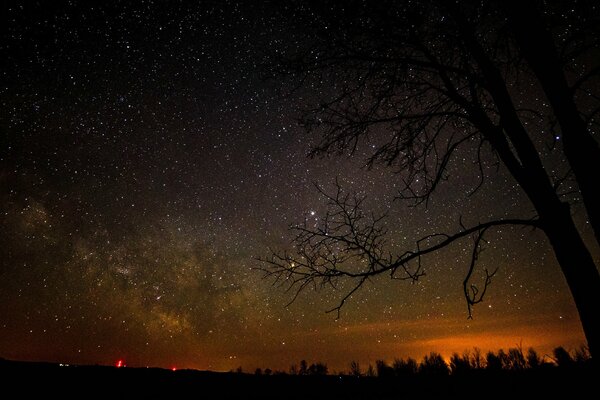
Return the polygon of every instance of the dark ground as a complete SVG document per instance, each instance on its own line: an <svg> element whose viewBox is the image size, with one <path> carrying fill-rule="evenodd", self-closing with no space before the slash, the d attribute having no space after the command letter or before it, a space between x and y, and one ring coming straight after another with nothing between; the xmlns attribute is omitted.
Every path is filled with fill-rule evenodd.
<svg viewBox="0 0 600 400"><path fill-rule="evenodd" d="M498 398L525 398L536 399L548 396L552 398L562 395L570 399L597 398L599 373L591 365L569 369L552 367L536 370L490 372L483 370L460 376L415 376L389 379L339 376L292 376L288 375L256 376L248 374L210 372L191 370L180 370L174 371L156 368L119 368L103 366L61 366L57 364L18 362L0 359L1 398L114 398L173 398L226 399L374 399L454 398L473 399ZM16 390L14 396L5 396L12 391Z"/></svg>

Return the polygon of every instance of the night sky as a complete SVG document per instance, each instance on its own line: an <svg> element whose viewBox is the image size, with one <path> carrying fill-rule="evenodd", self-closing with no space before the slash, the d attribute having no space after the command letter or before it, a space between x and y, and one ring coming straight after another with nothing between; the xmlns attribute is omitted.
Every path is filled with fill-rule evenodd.
<svg viewBox="0 0 600 400"><path fill-rule="evenodd" d="M371 362L409 356L420 358L431 350L447 355L477 346L485 350L519 345L536 347L543 355L560 344L572 350L585 342L577 314L564 279L543 234L528 229L508 228L491 235L481 265L500 268L484 302L474 308L474 320L468 320L462 285L472 247L464 242L425 260L426 276L414 284L377 277L351 298L338 318L324 312L336 305L344 293L331 290L307 291L288 307L291 294L263 279L256 257L269 255L269 248L286 249L292 240L288 225L323 215L324 202L314 188L315 181L330 190L337 177L345 189L367 195L368 209L386 213L393 249L412 247L416 238L435 232L457 230L459 216L471 224L497 217L532 217L532 207L504 169L490 171L485 188L468 197L478 174L468 161L452 163L449 176L428 205L415 208L394 199L399 181L387 167L361 168L371 149L363 145L353 157L307 158L320 133L308 133L296 122L302 111L328 95L327 83L290 92L291 83L284 79L265 79L264 66L270 56L294 47L306 39L292 7L216 1L85 2L3 2L0 47L0 358L113 365L120 358L132 366L184 367L217 370L266 368L285 369L302 359L326 362L332 371L347 369L350 361ZM575 208L575 218L584 237L592 237L582 209Z"/></svg>

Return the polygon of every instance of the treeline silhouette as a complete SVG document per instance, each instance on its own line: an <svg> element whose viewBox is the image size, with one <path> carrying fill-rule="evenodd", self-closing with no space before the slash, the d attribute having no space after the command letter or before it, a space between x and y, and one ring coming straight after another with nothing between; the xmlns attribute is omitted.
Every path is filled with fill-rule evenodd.
<svg viewBox="0 0 600 400"><path fill-rule="evenodd" d="M247 399L341 399L345 400L358 399L461 398L477 394L487 398L556 398L562 394L566 398L586 398L597 389L598 370L586 349L570 352L561 347L550 354L541 356L533 350L523 351L518 347L505 351L489 352L484 354L476 349L453 356L447 361L438 353L429 353L419 362L413 358L397 359L392 362L379 360L362 368L356 360L350 363L347 370L340 372L330 371L326 364L319 362L310 363L304 360L285 371L272 370L268 368L244 372L241 368L228 372L216 372L180 369L143 368L23 362L0 359L1 397L37 398L190 398Z"/></svg>
<svg viewBox="0 0 600 400"><path fill-rule="evenodd" d="M350 362L348 370L336 373L332 375L359 377L399 378L417 375L433 376L456 375L467 374L473 371L487 371L491 372L506 371L518 371L560 367L565 368L585 367L592 362L588 347L583 346L571 352L560 346L555 348L551 355L546 354L540 355L532 346L525 352L521 346L517 346L506 351L501 349L496 352L490 351L483 353L477 346L472 350L465 351L461 354L453 353L448 362L438 352L431 352L423 357L420 362L413 358L397 358L391 363L381 360L376 360L374 365L370 364L363 370L358 360ZM305 360L301 360L299 365L293 364L288 371L283 371L257 368L254 372L255 375L282 375L323 376L330 374L326 364L319 362L310 364ZM244 372L240 366L235 372L242 373Z"/></svg>

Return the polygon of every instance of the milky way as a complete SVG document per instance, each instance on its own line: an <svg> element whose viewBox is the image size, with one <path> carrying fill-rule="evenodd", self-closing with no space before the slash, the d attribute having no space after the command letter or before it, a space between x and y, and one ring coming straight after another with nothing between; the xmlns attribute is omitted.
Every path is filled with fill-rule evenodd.
<svg viewBox="0 0 600 400"><path fill-rule="evenodd" d="M333 369L346 369L352 359L364 362L408 356L419 357L432 350L448 354L477 346L487 349L519 345L538 347L543 353L560 344L573 348L584 342L575 308L552 253L540 232L509 228L490 236L483 263L500 268L485 302L475 307L474 320L468 320L461 290L471 248L461 244L426 260L426 276L416 284L376 279L355 295L343 310L339 320L324 311L336 305L342 293L329 290L307 292L287 308L291 295L262 277L255 258L290 244L289 224L322 216L323 202L313 185L315 181L330 189L337 176L346 190L365 193L370 210L389 212L387 222L395 249L413 246L415 239L435 231L457 229L459 216L470 223L499 216L531 217L531 205L503 170L491 173L485 189L468 196L477 177L466 162L452 165L449 178L427 207L410 208L393 198L397 190L395 178L386 167L361 168L369 148L361 148L353 158L312 159L306 156L319 133L307 133L296 122L301 110L327 94L323 86L291 91L283 80L267 79L262 68L270 55L294 46L303 31L293 24L293 12L283 7L242 5L226 2L119 2L97 5L50 2L12 2L2 6L0 148L0 241L0 358L107 364L123 358L130 365L171 366L221 370L262 367L285 369L302 359L326 362ZM586 236L590 234L582 211L575 216Z"/></svg>

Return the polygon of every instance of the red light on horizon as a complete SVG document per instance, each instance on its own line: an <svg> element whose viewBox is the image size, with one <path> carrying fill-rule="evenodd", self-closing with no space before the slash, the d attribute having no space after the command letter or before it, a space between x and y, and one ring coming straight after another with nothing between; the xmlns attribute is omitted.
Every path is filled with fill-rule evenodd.
<svg viewBox="0 0 600 400"><path fill-rule="evenodd" d="M178 369L176 367L172 367L171 369L172 371L176 371Z"/></svg>
<svg viewBox="0 0 600 400"><path fill-rule="evenodd" d="M118 368L124 367L126 366L123 360L119 359L116 363L115 366Z"/></svg>

